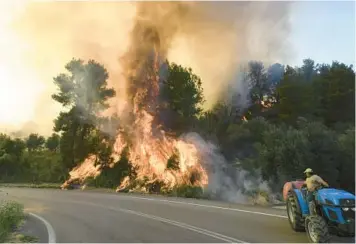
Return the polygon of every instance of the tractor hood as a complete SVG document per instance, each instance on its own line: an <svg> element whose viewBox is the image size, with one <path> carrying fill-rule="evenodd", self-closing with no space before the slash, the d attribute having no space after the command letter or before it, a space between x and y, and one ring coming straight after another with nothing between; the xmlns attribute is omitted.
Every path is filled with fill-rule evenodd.
<svg viewBox="0 0 356 244"><path fill-rule="evenodd" d="M346 203L349 204L355 204L355 195L343 190L330 188L326 188L328 189L322 189L318 191L318 196L321 201L322 202L328 204L339 205L343 205L346 199L347 200L351 200L350 203Z"/></svg>

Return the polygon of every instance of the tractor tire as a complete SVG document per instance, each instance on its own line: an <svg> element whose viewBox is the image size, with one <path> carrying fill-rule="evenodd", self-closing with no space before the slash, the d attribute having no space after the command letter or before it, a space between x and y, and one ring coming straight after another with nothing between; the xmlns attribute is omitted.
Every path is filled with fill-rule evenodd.
<svg viewBox="0 0 356 244"><path fill-rule="evenodd" d="M297 232L301 232L305 231L304 220L304 219L301 212L300 212L298 207L297 205L298 203L296 197L291 193L289 193L287 199L287 213L289 222L293 230Z"/></svg>
<svg viewBox="0 0 356 244"><path fill-rule="evenodd" d="M316 215L312 215L305 218L305 227L309 241L309 242L314 243L327 243L331 240L331 236L329 232L328 226L326 222L321 216Z"/></svg>

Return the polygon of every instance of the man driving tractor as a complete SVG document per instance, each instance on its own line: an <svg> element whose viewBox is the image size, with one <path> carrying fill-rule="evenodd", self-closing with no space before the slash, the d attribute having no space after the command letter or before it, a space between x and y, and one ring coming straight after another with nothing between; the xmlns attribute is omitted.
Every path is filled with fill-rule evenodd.
<svg viewBox="0 0 356 244"><path fill-rule="evenodd" d="M306 179L304 184L303 185L304 188L306 185L307 191L307 200L309 207L310 214L314 214L314 209L315 211L314 204L314 194L317 189L320 185L322 185L326 187L329 187L328 183L324 181L321 177L315 174L311 168L307 168L304 172L305 176L306 174Z"/></svg>

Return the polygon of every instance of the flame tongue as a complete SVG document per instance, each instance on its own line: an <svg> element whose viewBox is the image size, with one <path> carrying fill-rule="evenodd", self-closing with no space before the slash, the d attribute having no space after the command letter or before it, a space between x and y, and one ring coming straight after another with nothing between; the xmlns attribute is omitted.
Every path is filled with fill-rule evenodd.
<svg viewBox="0 0 356 244"><path fill-rule="evenodd" d="M132 164L138 168L138 172L137 178L140 179L148 178L150 180L159 180L165 183L170 188L176 185L183 184L187 184L189 181L190 174L194 171L200 175L201 181L193 183L196 185L200 185L202 186L207 184L207 174L201 166L199 162L200 158L196 147L192 144L165 136L164 131L160 131L160 136L154 136L152 132L152 126L153 116L144 111L141 111L141 118L136 125L136 132L138 136L136 136L134 145L130 148L129 155L129 159ZM167 170L167 160L176 152L178 153L179 165L179 170ZM122 139L123 135L118 135L115 145L115 153L119 155L126 144ZM127 183L127 181L123 181L122 185Z"/></svg>
<svg viewBox="0 0 356 244"><path fill-rule="evenodd" d="M95 165L96 160L97 162L97 158L95 155L91 155L86 159L85 159L83 163L75 168L69 172L70 178L69 180L64 183L61 187L63 188L67 188L70 184L76 181L78 181L78 183L82 183L86 178L92 177L94 178L98 176L101 172L100 165Z"/></svg>

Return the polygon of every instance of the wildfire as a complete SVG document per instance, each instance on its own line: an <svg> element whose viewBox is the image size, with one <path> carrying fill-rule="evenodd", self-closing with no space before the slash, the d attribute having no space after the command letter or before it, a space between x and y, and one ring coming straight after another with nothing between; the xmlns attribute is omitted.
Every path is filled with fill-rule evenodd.
<svg viewBox="0 0 356 244"><path fill-rule="evenodd" d="M148 183L158 180L164 183L167 188L171 189L175 186L183 184L189 184L203 187L208 184L208 177L206 172L200 163L200 155L195 145L181 140L166 136L162 129L154 135L152 130L153 116L145 111L140 111L134 125L135 131L134 140L132 144L129 148L129 160L137 170L137 175L136 180L141 180L148 179ZM94 166L96 161L96 156L90 155L81 165L74 168L70 173L70 179L62 186L64 187L76 180L82 181L89 177L97 177L100 173L100 165ZM114 151L112 156L116 162L120 159L123 149L128 145L124 138L123 131L119 131L113 147ZM171 170L167 169L167 161L175 152L178 157L179 166L177 170ZM118 191L128 187L130 183L129 177L125 177L118 189ZM192 174L196 174L199 176L195 181L191 181Z"/></svg>
<svg viewBox="0 0 356 244"><path fill-rule="evenodd" d="M167 52L167 47L162 46L163 41L161 39L165 32L162 26L149 24L142 22L142 20L138 20L132 34L132 44L128 51L121 59L124 72L128 85L127 91L129 99L127 107L131 109L134 120L119 128L113 148L113 152L112 156L117 163L120 158L124 148L128 147L128 158L130 162L134 167L137 175L135 180L145 180L149 183L156 181L163 182L166 188L171 189L175 186L183 184L188 184L202 187L208 185L208 176L200 162L200 156L196 146L192 144L176 138L166 135L165 131L161 130L156 114L158 103L159 90L162 80L166 77L159 77L160 71L164 64L164 57ZM70 178L67 183L77 179L82 181L89 176L95 177L100 174L100 167L94 167L96 157L90 156L80 166L73 169L70 174ZM175 154L178 160L178 167L174 169L167 168L167 161ZM128 187L133 179L126 177L121 183L117 190L121 190Z"/></svg>
<svg viewBox="0 0 356 244"><path fill-rule="evenodd" d="M197 172L200 176L199 181L193 183L193 185L205 186L208 182L208 178L206 173L199 161L199 153L196 147L192 144L166 136L164 131L161 130L154 135L152 129L153 116L149 114L145 111L141 111L139 115L140 119L136 120L135 129L136 127L136 135L134 144L130 147L129 156L129 160L134 166L138 168L137 179L149 178L149 181L158 180L163 181L168 188L172 188L176 185L183 184L189 184L189 178L193 172ZM125 141L123 141L123 135L119 134L114 145L114 149L117 159L121 154L123 149L127 145ZM178 153L179 170L171 170L167 169L167 161L174 153ZM121 187L128 183L126 179L121 183Z"/></svg>
<svg viewBox="0 0 356 244"><path fill-rule="evenodd" d="M95 165L97 158L95 155L90 155L82 164L76 167L71 171L69 172L70 178L71 179L67 181L60 187L64 188L68 188L69 184L76 180L82 180L91 177L95 178L96 177L101 173L100 166L101 165Z"/></svg>

